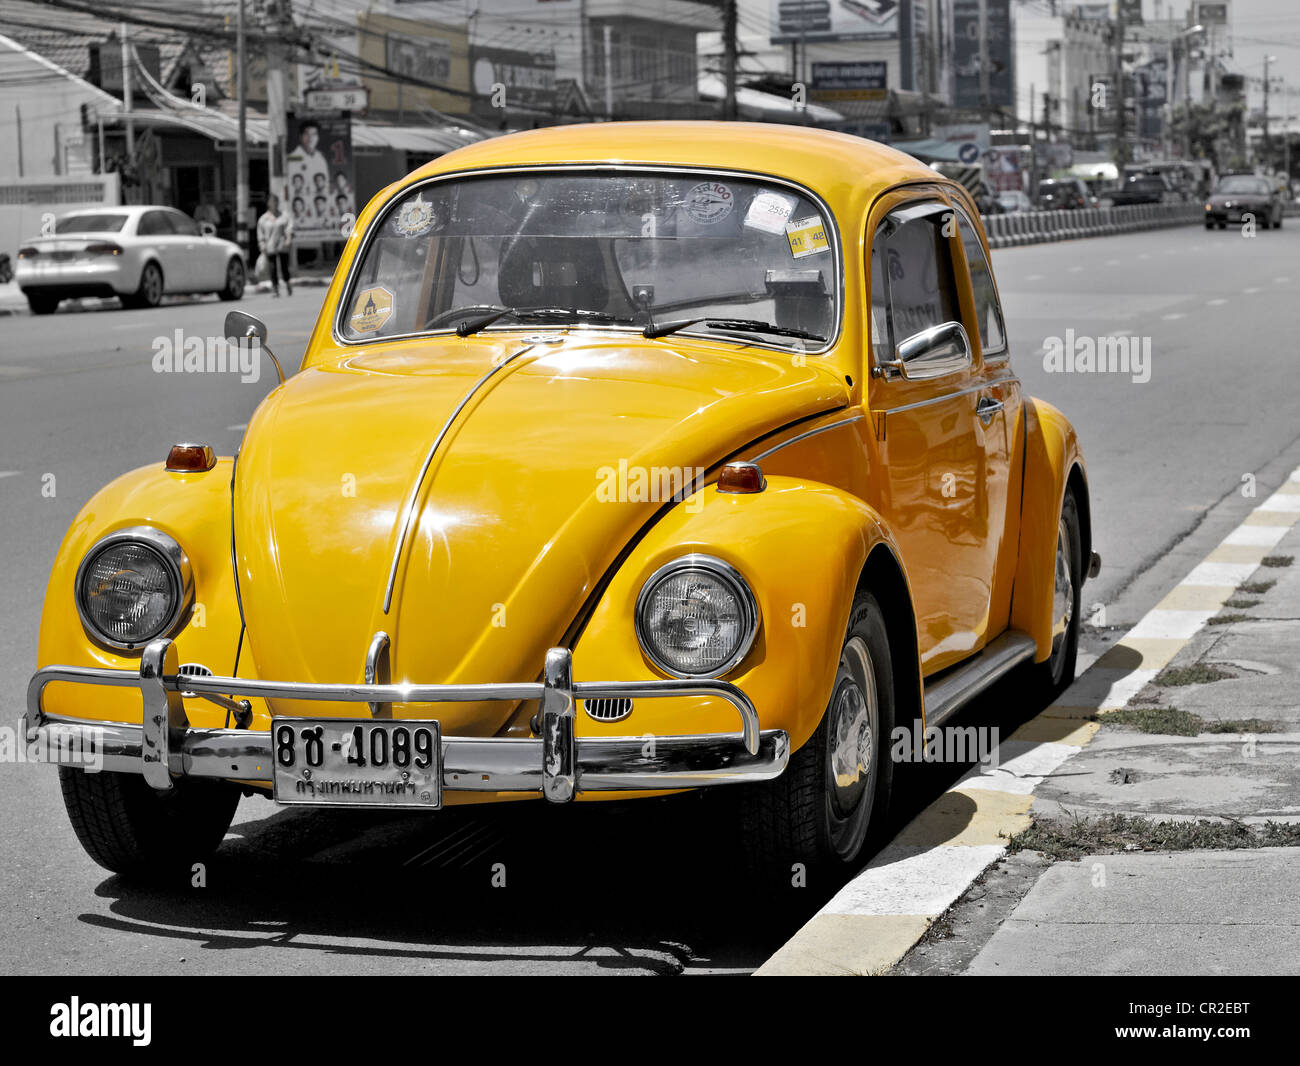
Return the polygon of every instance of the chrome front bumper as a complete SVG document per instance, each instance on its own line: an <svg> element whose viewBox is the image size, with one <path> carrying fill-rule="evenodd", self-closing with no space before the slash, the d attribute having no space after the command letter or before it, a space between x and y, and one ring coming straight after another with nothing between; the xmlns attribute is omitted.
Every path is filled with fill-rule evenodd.
<svg viewBox="0 0 1300 1066"><path fill-rule="evenodd" d="M63 666L44 667L29 682L22 737L46 761L83 766L92 760L104 770L141 773L153 788L167 792L179 776L272 783L272 734L244 729L191 727L180 693L228 700L250 697L369 704L540 700L541 739L442 737L443 791L539 793L552 802L568 802L578 792L661 790L769 780L782 774L789 759L789 739L785 730L760 730L754 705L737 686L718 680L667 680L624 682L572 682L570 651L558 648L548 651L541 683L450 685L293 683L179 674L177 652L171 641L160 638L145 646L139 671ZM734 705L742 721L740 734L576 738L574 699L683 697L712 695ZM46 714L41 707L43 691L52 681L139 688L144 711L141 725L68 718Z"/></svg>

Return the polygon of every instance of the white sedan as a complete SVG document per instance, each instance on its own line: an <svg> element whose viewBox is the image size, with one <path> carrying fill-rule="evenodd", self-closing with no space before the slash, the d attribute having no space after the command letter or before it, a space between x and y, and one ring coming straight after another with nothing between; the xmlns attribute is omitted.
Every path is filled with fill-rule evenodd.
<svg viewBox="0 0 1300 1066"><path fill-rule="evenodd" d="M238 245L207 233L191 218L172 208L156 206L125 206L78 210L55 219L49 232L26 242L19 250L15 278L34 314L52 314L63 298L88 296L117 297L128 307L157 307L164 294L213 292L230 301L243 296L247 273L244 257Z"/></svg>

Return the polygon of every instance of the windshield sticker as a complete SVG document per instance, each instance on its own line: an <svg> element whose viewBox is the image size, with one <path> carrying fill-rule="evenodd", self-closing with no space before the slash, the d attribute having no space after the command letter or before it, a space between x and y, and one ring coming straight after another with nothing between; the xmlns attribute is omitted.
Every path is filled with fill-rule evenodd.
<svg viewBox="0 0 1300 1066"><path fill-rule="evenodd" d="M793 197L771 192L762 192L755 195L744 218L744 225L765 232L778 235L784 232L798 200Z"/></svg>
<svg viewBox="0 0 1300 1066"><path fill-rule="evenodd" d="M823 220L817 216L810 216L789 223L786 227L786 235L790 245L792 255L795 259L829 251L830 247Z"/></svg>
<svg viewBox="0 0 1300 1066"><path fill-rule="evenodd" d="M721 222L730 216L734 207L734 195L728 186L719 182L703 182L690 189L687 195L686 212L690 219L699 224L706 225L714 225Z"/></svg>
<svg viewBox="0 0 1300 1066"><path fill-rule="evenodd" d="M421 194L417 194L416 199L403 205L393 223L394 231L404 237L417 237L432 229L436 220L436 214L433 204L423 200Z"/></svg>
<svg viewBox="0 0 1300 1066"><path fill-rule="evenodd" d="M394 297L392 292L381 286L375 286L363 290L357 295L349 321L353 333L371 333L380 329L392 316L394 308Z"/></svg>

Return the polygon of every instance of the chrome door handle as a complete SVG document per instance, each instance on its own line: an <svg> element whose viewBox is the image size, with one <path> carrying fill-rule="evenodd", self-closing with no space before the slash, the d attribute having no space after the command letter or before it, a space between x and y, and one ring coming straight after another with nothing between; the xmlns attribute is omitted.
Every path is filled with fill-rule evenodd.
<svg viewBox="0 0 1300 1066"><path fill-rule="evenodd" d="M1003 401L987 396L982 396L977 403L976 413L983 425L988 426L995 414L1004 408Z"/></svg>

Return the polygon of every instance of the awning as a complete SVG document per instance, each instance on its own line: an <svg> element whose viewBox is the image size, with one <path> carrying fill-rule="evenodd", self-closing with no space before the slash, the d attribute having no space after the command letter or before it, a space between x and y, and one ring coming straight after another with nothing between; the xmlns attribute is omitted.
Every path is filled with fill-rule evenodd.
<svg viewBox="0 0 1300 1066"><path fill-rule="evenodd" d="M487 138L487 133L451 122L437 125L405 126L389 126L354 119L352 126L352 141L354 148L392 149L435 156ZM238 119L217 109L183 109L161 108L157 110L140 110L102 115L106 123L117 122L129 117L137 127L186 129L208 137L218 143L234 143L238 138ZM265 117L251 113L246 117L246 138L249 145L264 148L269 141L269 123Z"/></svg>
<svg viewBox="0 0 1300 1066"><path fill-rule="evenodd" d="M826 123L844 121L844 115L834 109L810 103L800 106L787 97L742 87L736 90L737 111L742 118L786 121ZM719 75L702 73L697 82L700 97L722 101L725 96L725 83Z"/></svg>

